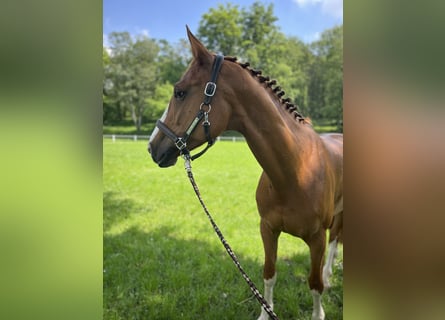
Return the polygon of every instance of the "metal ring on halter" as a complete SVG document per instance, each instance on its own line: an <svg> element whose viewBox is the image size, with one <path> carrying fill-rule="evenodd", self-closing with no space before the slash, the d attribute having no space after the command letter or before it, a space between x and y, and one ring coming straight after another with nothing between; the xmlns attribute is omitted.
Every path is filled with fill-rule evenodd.
<svg viewBox="0 0 445 320"><path fill-rule="evenodd" d="M178 137L176 141L175 140L175 145L179 150L180 151L181 151L187 147L187 143L186 142L182 137Z"/></svg>
<svg viewBox="0 0 445 320"><path fill-rule="evenodd" d="M201 102L199 109L204 111L205 113L209 113L211 110L211 104L206 104L203 102L202 104ZM202 106L204 105L208 106L208 110L207 111L203 110Z"/></svg>

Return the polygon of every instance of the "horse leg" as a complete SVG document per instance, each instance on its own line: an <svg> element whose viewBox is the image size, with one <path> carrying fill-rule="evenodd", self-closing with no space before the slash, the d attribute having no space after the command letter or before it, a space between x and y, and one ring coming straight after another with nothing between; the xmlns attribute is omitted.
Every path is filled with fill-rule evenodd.
<svg viewBox="0 0 445 320"><path fill-rule="evenodd" d="M261 219L261 234L264 248L265 256L265 260L263 272L264 284L264 298L273 310L273 289L277 278L275 266L277 255L278 242L279 232L273 232L265 220ZM267 313L262 307L260 316L257 320L266 320L270 318Z"/></svg>
<svg viewBox="0 0 445 320"><path fill-rule="evenodd" d="M317 233L307 242L309 246L310 250L311 258L311 269L309 279L309 285L313 299L313 305L312 320L324 320L325 314L321 302L321 297L324 288L322 276L322 268L323 260L326 244L326 231L322 229Z"/></svg>
<svg viewBox="0 0 445 320"><path fill-rule="evenodd" d="M330 278L332 275L332 266L336 256L337 252L337 244L338 244L336 239L335 237L333 241L330 236L329 242L327 259L325 264L323 268L323 280L324 286L325 288L329 288L331 287Z"/></svg>
<svg viewBox="0 0 445 320"><path fill-rule="evenodd" d="M328 253L327 257L326 262L323 269L323 277L324 287L327 288L332 287L329 280L332 275L332 266L335 259L337 255L337 248L338 242L342 240L342 212L335 216L332 226L330 230L329 241Z"/></svg>

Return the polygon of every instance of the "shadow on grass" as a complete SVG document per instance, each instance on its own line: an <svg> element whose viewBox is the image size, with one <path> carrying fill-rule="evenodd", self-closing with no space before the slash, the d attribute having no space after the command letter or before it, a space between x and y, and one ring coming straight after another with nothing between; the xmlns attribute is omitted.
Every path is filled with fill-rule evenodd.
<svg viewBox="0 0 445 320"><path fill-rule="evenodd" d="M106 231L110 230L113 225L116 225L128 219L133 215L147 214L153 210L149 205L142 207L133 200L128 198L123 198L119 196L119 192L111 191L107 191L103 193L103 230Z"/></svg>
<svg viewBox="0 0 445 320"><path fill-rule="evenodd" d="M203 241L178 239L173 228L163 227L151 232L144 232L135 227L131 227L121 234L104 236L104 275L103 279L104 309L104 319L256 319L260 311L260 307L222 246L210 245ZM275 291L275 309L280 319L309 319L312 309L312 300L307 284L307 279L309 268L309 253L278 260L278 279ZM333 286L324 297L324 306L328 319L342 319L342 275L335 269ZM262 280L262 264L238 255L242 266L262 292L263 287Z"/></svg>
<svg viewBox="0 0 445 320"><path fill-rule="evenodd" d="M122 199L118 198L118 192L108 191L103 193L103 229L108 230L115 224L128 218L134 210L135 204L133 200L127 199Z"/></svg>

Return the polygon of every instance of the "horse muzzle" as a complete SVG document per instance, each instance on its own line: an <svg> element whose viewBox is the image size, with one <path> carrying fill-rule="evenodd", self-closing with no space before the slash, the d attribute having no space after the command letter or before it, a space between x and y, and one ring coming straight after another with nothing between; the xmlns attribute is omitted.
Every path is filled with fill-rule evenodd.
<svg viewBox="0 0 445 320"><path fill-rule="evenodd" d="M172 166L176 164L179 154L179 150L174 145L168 144L166 146L162 146L158 147L150 142L149 146L148 151L151 155L152 158L155 163L159 165L159 167L164 168Z"/></svg>

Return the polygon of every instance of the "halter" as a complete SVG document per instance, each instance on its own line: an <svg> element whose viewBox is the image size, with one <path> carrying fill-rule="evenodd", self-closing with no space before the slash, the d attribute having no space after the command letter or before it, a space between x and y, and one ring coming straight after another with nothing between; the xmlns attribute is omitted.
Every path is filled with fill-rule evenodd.
<svg viewBox="0 0 445 320"><path fill-rule="evenodd" d="M182 156L189 157L192 161L204 154L215 142L211 137L210 132L210 123L208 119L208 115L211 110L211 102L216 90L216 81L224 59L223 55L217 54L212 67L211 80L206 85L204 91L204 100L200 105L199 110L193 121L191 123L183 136L178 136L160 120L157 120L156 125L166 136L172 140ZM190 152L187 148L187 141L199 123L204 117L203 126L205 135L208 143L204 150L190 157Z"/></svg>

